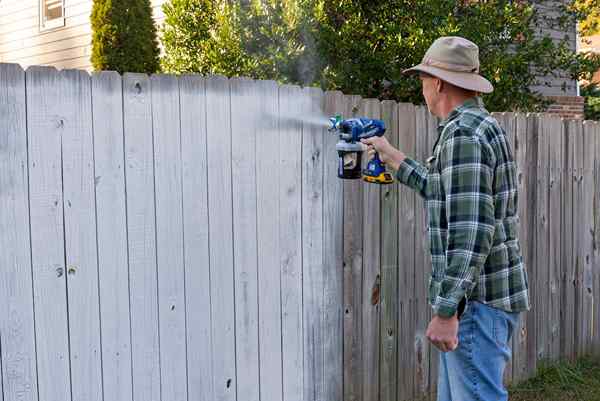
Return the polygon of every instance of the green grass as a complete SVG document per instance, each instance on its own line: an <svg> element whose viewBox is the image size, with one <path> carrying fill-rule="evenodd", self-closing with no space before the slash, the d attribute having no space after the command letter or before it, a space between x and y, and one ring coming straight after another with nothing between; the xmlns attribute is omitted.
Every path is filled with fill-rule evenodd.
<svg viewBox="0 0 600 401"><path fill-rule="evenodd" d="M563 362L547 366L541 368L536 376L509 389L511 401L600 401L600 359L583 358L573 363Z"/></svg>

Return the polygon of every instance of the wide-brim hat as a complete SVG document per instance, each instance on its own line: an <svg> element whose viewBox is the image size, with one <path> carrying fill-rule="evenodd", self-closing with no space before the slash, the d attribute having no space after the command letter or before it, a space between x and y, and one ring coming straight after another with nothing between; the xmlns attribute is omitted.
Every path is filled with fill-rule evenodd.
<svg viewBox="0 0 600 401"><path fill-rule="evenodd" d="M479 74L479 50L476 44L462 37L448 36L436 39L426 52L421 63L402 72L408 74L423 72L438 78L451 84L458 87L482 93L490 93L494 90L492 84L486 79Z"/></svg>

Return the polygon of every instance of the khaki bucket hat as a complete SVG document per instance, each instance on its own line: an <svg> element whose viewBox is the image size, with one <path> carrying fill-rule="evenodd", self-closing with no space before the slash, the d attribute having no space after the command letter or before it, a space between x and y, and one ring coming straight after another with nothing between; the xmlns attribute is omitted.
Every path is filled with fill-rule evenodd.
<svg viewBox="0 0 600 401"><path fill-rule="evenodd" d="M448 36L436 39L426 52L421 63L411 68L404 70L403 73L410 74L424 72L458 87L482 93L489 93L493 91L493 86L488 80L479 75L479 50L476 44L462 37Z"/></svg>

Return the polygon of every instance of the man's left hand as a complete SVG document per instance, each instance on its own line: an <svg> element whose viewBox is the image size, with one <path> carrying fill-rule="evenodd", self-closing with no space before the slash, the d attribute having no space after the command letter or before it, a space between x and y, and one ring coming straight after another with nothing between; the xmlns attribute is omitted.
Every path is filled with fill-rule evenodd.
<svg viewBox="0 0 600 401"><path fill-rule="evenodd" d="M433 317L428 326L426 333L426 337L439 349L443 352L454 351L458 345L458 332L459 322L457 316L455 315L450 318L444 318L437 316Z"/></svg>

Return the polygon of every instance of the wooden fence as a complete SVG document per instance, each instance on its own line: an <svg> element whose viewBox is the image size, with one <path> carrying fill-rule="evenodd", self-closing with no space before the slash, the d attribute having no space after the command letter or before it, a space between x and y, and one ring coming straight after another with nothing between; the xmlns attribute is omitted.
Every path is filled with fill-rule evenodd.
<svg viewBox="0 0 600 401"><path fill-rule="evenodd" d="M398 185L382 187L336 178L335 137L314 119L337 113L384 118L389 128L387 138L409 154L423 160L431 153L437 122L424 107L373 100L264 81L210 77L102 73L89 76L86 72L33 67L24 72L19 66L4 64L0 66L0 389L4 401L185 401L306 401L391 401L426 397L436 391L437 355L423 335L431 314L426 302L426 281L430 268L422 203L415 193ZM566 121L545 115L501 114L496 116L510 137L519 167L520 237L530 281L534 310L524 315L513 339L514 358L506 380L520 380L532 374L540 362L600 351L600 195L600 127L594 122Z"/></svg>

